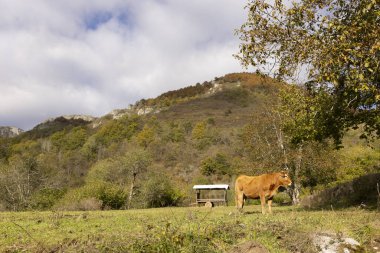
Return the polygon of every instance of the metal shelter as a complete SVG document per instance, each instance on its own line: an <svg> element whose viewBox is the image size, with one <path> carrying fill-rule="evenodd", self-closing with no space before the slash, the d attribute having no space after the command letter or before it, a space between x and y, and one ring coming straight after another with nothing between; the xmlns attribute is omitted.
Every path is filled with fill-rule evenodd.
<svg viewBox="0 0 380 253"><path fill-rule="evenodd" d="M213 185L194 185L193 188L196 192L196 204L198 205L204 203L205 203L205 206L212 207L215 203L219 202L220 203L224 203L226 206L228 203L227 194L227 190L229 190L229 185L225 184L215 184ZM223 193L221 194L211 194L211 191L215 192L216 191L223 191Z"/></svg>

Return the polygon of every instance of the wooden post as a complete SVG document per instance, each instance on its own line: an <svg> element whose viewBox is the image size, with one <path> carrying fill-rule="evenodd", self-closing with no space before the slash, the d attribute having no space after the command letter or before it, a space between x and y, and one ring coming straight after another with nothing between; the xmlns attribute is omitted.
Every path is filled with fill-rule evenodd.
<svg viewBox="0 0 380 253"><path fill-rule="evenodd" d="M198 201L200 198L200 190L196 190L196 201L197 207L199 205L198 202Z"/></svg>
<svg viewBox="0 0 380 253"><path fill-rule="evenodd" d="M377 208L379 212L380 210L380 190L379 183L377 183L377 187L378 199Z"/></svg>

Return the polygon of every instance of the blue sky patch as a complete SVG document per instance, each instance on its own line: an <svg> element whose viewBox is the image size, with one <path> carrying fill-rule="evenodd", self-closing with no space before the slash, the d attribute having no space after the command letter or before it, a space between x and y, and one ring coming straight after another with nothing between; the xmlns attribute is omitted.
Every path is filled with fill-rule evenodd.
<svg viewBox="0 0 380 253"><path fill-rule="evenodd" d="M108 22L113 16L111 12L96 12L87 16L84 21L86 28L90 30L97 30L99 26Z"/></svg>

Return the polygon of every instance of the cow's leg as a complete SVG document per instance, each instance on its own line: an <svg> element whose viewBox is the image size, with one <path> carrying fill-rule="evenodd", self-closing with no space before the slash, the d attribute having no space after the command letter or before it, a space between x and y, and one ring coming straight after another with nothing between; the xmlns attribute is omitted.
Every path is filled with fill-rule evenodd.
<svg viewBox="0 0 380 253"><path fill-rule="evenodd" d="M271 204L272 206L273 197L273 196L268 199L268 203L269 213L272 213Z"/></svg>
<svg viewBox="0 0 380 253"><path fill-rule="evenodd" d="M265 194L260 194L261 205L262 213L263 214L265 214Z"/></svg>
<svg viewBox="0 0 380 253"><path fill-rule="evenodd" d="M243 192L238 192L240 193L236 194L236 204L239 211L242 211L242 209L244 205L244 196Z"/></svg>
<svg viewBox="0 0 380 253"><path fill-rule="evenodd" d="M238 205L239 211L242 211L244 206L245 199L244 198L244 193L241 192L238 197L238 201L239 207Z"/></svg>

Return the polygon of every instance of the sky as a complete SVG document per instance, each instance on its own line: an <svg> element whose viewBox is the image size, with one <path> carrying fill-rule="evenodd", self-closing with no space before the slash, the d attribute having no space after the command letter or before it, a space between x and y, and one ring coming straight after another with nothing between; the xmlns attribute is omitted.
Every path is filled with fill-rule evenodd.
<svg viewBox="0 0 380 253"><path fill-rule="evenodd" d="M239 39L234 34L234 30L240 27L246 19L245 0L66 0L0 0L0 126L14 126L28 130L46 119L62 115L81 114L96 116L102 116L115 109L126 108L140 99L155 97L164 92L192 85L198 82L208 81L228 73L246 71L232 55L239 51Z"/></svg>

